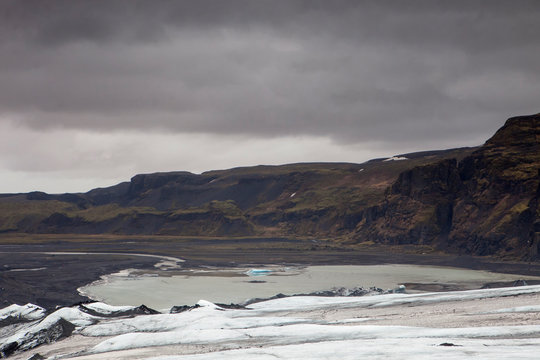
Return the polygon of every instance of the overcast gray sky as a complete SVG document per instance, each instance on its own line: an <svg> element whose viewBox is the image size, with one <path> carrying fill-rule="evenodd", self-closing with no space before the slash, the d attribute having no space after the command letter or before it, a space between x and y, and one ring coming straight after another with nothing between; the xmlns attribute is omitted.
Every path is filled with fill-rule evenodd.
<svg viewBox="0 0 540 360"><path fill-rule="evenodd" d="M180 170L196 172L248 165L322 161L358 162L413 151L476 145L483 143L510 116L540 112L540 1L435 1L398 0L394 1L200 0L195 1L1 0L0 9L0 192L46 191L50 192L87 191L94 187L112 185L139 173Z"/></svg>

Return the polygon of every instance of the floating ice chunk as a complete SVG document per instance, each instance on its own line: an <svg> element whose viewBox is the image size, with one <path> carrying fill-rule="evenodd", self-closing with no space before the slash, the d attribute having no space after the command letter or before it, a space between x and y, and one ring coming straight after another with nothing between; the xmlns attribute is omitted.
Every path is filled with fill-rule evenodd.
<svg viewBox="0 0 540 360"><path fill-rule="evenodd" d="M246 274L250 276L265 276L270 274L274 271L270 269L251 269L247 271Z"/></svg>

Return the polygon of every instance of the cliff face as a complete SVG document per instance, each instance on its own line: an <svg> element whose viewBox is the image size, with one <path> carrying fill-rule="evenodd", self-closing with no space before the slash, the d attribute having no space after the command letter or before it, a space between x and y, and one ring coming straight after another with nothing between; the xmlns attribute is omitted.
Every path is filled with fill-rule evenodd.
<svg viewBox="0 0 540 360"><path fill-rule="evenodd" d="M540 115L513 117L490 139L481 147L417 153L400 155L408 160L377 159L361 164L318 163L252 167L208 172L199 175L186 172L176 172L136 175L128 182L82 194L51 195L37 192L26 194L0 195L0 232L175 235L196 236L256 236L325 238L341 243L419 244L450 252L528 259L539 259L539 223Z"/></svg>
<svg viewBox="0 0 540 360"><path fill-rule="evenodd" d="M177 172L136 175L128 182L82 194L69 194L53 195L38 192L0 196L0 232L116 234L182 235L191 236L248 236L252 235L290 237L302 236L336 238L350 235L361 218L366 207L376 204L384 198L385 189L392 184L402 171L439 159L463 157L473 151L469 148L408 154L408 160L396 161L373 160L363 164L323 163L262 166L208 172L199 175L186 172Z"/></svg>
<svg viewBox="0 0 540 360"><path fill-rule="evenodd" d="M490 139L480 148L459 162L451 159L419 167L403 172L389 189L382 204L377 207L377 217L369 219L365 218L357 226L355 238L359 241L366 239L383 243L398 244L408 243L427 244L452 251L471 254L508 256L526 259L538 258L540 229L538 200L540 191L539 184L540 154L540 115L513 117Z"/></svg>

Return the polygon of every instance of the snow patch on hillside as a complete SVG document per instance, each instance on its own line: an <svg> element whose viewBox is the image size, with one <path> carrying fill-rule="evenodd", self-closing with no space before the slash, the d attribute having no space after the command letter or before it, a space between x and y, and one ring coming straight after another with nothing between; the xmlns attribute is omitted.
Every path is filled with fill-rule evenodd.
<svg viewBox="0 0 540 360"><path fill-rule="evenodd" d="M393 161L398 161L407 160L409 159L405 157L393 156L389 158L388 158L382 161L384 162Z"/></svg>

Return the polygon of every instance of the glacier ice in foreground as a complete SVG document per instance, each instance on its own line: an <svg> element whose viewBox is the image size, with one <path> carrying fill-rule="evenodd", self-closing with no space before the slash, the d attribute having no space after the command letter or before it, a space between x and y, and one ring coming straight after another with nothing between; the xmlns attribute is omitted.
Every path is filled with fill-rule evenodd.
<svg viewBox="0 0 540 360"><path fill-rule="evenodd" d="M227 309L205 301L200 301L197 307L180 313L170 314L167 310L157 314L143 308L110 306L101 302L60 309L51 314L39 313L21 324L14 324L12 334L2 329L0 346L16 343L21 345L12 356L16 359L27 359L37 352L48 359L151 359L155 360L204 359L384 359L392 357L402 359L467 359L473 357L495 359L519 358L524 359L537 359L540 352L540 286L523 286L519 287L438 293L397 294L357 297L325 297L305 296L276 299L250 305L248 309ZM44 343L32 349L36 342L36 335L59 321L64 321L73 325L72 332L50 344ZM13 307L0 310L0 314L29 313L33 306ZM411 326L413 320L420 325Z"/></svg>

